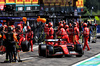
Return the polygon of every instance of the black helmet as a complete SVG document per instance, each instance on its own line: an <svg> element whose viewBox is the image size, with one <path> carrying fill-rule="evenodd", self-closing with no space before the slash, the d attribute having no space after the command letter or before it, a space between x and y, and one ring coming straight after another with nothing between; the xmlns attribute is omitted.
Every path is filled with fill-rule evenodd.
<svg viewBox="0 0 100 66"><path fill-rule="evenodd" d="M14 31L13 30L13 29L10 25L8 28L8 32Z"/></svg>

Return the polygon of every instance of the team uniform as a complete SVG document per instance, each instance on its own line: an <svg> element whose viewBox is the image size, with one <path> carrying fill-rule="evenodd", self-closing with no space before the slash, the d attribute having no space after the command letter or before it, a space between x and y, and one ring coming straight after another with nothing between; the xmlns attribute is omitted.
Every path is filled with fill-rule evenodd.
<svg viewBox="0 0 100 66"><path fill-rule="evenodd" d="M65 39L66 41L67 42L65 43L64 41L62 41L63 45L64 43L66 44L67 43L70 43L68 35L66 31L63 27L63 23L62 25L61 23L60 30L58 30L57 34L56 32L57 36L61 36L61 39Z"/></svg>
<svg viewBox="0 0 100 66"><path fill-rule="evenodd" d="M16 30L16 35L19 42L19 45L21 45L21 43L24 39L22 29L21 31L21 26L17 25Z"/></svg>
<svg viewBox="0 0 100 66"><path fill-rule="evenodd" d="M65 29L68 35L69 31L69 26L67 25L65 25Z"/></svg>
<svg viewBox="0 0 100 66"><path fill-rule="evenodd" d="M4 41L5 39L6 52L6 60L7 60L10 62L14 61L13 60L13 56L14 54L14 59L16 62L16 48L15 41L18 42L17 38L13 32L12 31L11 33L12 29L11 27L8 27L8 33L5 33L3 37ZM9 56L9 60L8 59Z"/></svg>
<svg viewBox="0 0 100 66"><path fill-rule="evenodd" d="M54 29L51 27L53 26L52 23L49 22L48 26L49 28L49 32L48 39L53 39L54 38L53 33L54 35ZM49 45L53 45L53 42L48 42Z"/></svg>
<svg viewBox="0 0 100 66"><path fill-rule="evenodd" d="M73 37L74 33L73 35L73 29L71 25L69 28L68 34L69 36L69 40L72 44L73 42Z"/></svg>
<svg viewBox="0 0 100 66"><path fill-rule="evenodd" d="M83 24L84 28L83 34L84 36L84 45L83 50L85 50L86 45L88 49L87 48L88 52L90 49L88 44L89 34L89 28L87 28L87 24L85 23Z"/></svg>
<svg viewBox="0 0 100 66"><path fill-rule="evenodd" d="M26 34L26 39L30 42L31 46L31 50L33 53L33 31L31 31L31 27L28 27L28 30Z"/></svg>
<svg viewBox="0 0 100 66"><path fill-rule="evenodd" d="M79 40L78 42L79 38L79 27L78 29L77 24L74 28L74 44L78 43L79 45Z"/></svg>

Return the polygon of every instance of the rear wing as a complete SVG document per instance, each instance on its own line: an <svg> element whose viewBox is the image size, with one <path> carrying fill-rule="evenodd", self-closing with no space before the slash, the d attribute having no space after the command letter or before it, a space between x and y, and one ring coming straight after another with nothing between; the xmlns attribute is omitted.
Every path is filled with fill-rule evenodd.
<svg viewBox="0 0 100 66"><path fill-rule="evenodd" d="M66 41L66 39L45 39L45 41L49 42L53 42L62 41Z"/></svg>

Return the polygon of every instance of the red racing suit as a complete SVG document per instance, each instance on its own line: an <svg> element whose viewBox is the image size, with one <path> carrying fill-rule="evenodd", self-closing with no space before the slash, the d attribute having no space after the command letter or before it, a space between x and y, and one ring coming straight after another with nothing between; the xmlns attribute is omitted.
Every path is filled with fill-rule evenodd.
<svg viewBox="0 0 100 66"><path fill-rule="evenodd" d="M88 44L89 34L89 28L85 27L83 32L84 38L84 45L83 50L85 50L86 45L89 51L90 49Z"/></svg>
<svg viewBox="0 0 100 66"><path fill-rule="evenodd" d="M57 30L60 30L60 26L59 25Z"/></svg>
<svg viewBox="0 0 100 66"><path fill-rule="evenodd" d="M79 24L80 23L76 22L78 28L79 28Z"/></svg>
<svg viewBox="0 0 100 66"><path fill-rule="evenodd" d="M74 27L74 44L78 43L79 45L79 40L78 42L79 38L79 28L78 27Z"/></svg>
<svg viewBox="0 0 100 66"><path fill-rule="evenodd" d="M18 40L19 40L19 45L21 45L21 43L24 39L23 34L24 36L23 32L23 28L22 24L20 24L16 25L20 27L21 28L16 31Z"/></svg>
<svg viewBox="0 0 100 66"><path fill-rule="evenodd" d="M67 35L69 32L69 28L66 29Z"/></svg>
<svg viewBox="0 0 100 66"><path fill-rule="evenodd" d="M16 31L16 35L19 42L19 45L21 45L21 43L24 39L22 30L21 29L21 24L17 25Z"/></svg>
<svg viewBox="0 0 100 66"><path fill-rule="evenodd" d="M20 30L23 31L23 27L22 24L18 24L19 27L20 25Z"/></svg>
<svg viewBox="0 0 100 66"><path fill-rule="evenodd" d="M72 44L73 42L73 28L71 27L70 26L68 34L69 36L69 40Z"/></svg>
<svg viewBox="0 0 100 66"><path fill-rule="evenodd" d="M33 31L28 31L26 34L26 40L28 40L31 44L31 51L33 51Z"/></svg>
<svg viewBox="0 0 100 66"><path fill-rule="evenodd" d="M61 36L61 39L66 39L66 41L61 41L62 44L70 43L68 35L65 29L64 28L60 28L62 29L58 30L57 34L56 32L57 36Z"/></svg>
<svg viewBox="0 0 100 66"><path fill-rule="evenodd" d="M49 29L49 35L46 37L49 39L53 39L54 38L53 33L54 35L54 30L51 26ZM48 42L49 45L53 45L53 42Z"/></svg>
<svg viewBox="0 0 100 66"><path fill-rule="evenodd" d="M17 32L17 34L16 34L19 41L19 45L21 45L21 43L24 39L22 32Z"/></svg>

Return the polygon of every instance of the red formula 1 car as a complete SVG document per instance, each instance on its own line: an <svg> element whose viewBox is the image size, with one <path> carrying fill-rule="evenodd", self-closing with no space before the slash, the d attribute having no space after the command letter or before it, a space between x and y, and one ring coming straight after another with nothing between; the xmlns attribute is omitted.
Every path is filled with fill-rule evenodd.
<svg viewBox="0 0 100 66"><path fill-rule="evenodd" d="M48 57L53 56L62 57L64 55L76 55L76 57L81 57L83 55L83 51L82 46L81 44L76 44L76 45L63 42L64 41L66 40L63 39L49 39L44 41L53 42L54 42L54 45L42 44L40 44L38 49L39 55L40 56Z"/></svg>

